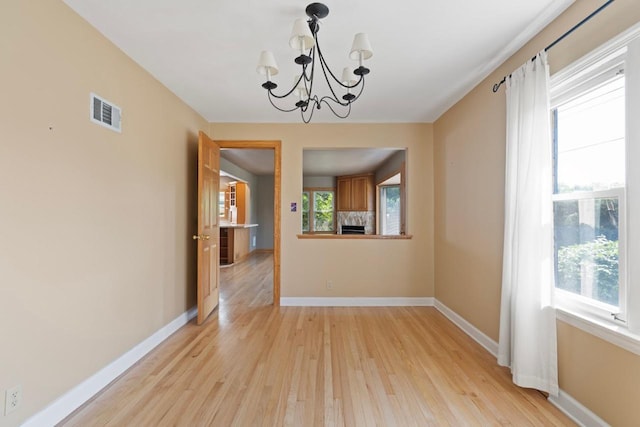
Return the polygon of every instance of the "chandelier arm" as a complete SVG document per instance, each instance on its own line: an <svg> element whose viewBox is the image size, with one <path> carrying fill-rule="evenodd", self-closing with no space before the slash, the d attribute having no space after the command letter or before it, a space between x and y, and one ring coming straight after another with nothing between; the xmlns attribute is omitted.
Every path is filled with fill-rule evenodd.
<svg viewBox="0 0 640 427"><path fill-rule="evenodd" d="M268 93L269 95L279 99L285 98L291 94L293 93L296 88L299 81L295 83L293 87L290 91L283 95L278 95L274 93L273 93L271 89L268 89Z"/></svg>
<svg viewBox="0 0 640 427"><path fill-rule="evenodd" d="M268 98L273 107L280 111L285 112L292 112L299 108L297 107L290 109L284 109L277 106L273 101L271 97L272 95L271 91L269 89L268 94ZM277 96L276 96L276 98L281 98Z"/></svg>
<svg viewBox="0 0 640 427"><path fill-rule="evenodd" d="M320 63L322 71L328 86L334 98L328 96L324 96L321 100L322 103L323 99L327 106L328 104L325 99L330 99L335 102L345 107L349 105L349 102L345 103L340 102L329 79L327 75L327 69L335 81L337 80L331 71L322 54L319 46L316 42L318 49L318 54L320 59ZM339 117L331 107L329 108ZM338 82L341 86L345 86L342 83Z"/></svg>
<svg viewBox="0 0 640 427"><path fill-rule="evenodd" d="M357 82L350 86L348 85L342 85L345 87L349 89L352 89L358 87L361 83L364 84L364 75L360 75L359 79Z"/></svg>
<svg viewBox="0 0 640 427"><path fill-rule="evenodd" d="M345 107L349 105L351 103L347 102L343 103L338 100L338 97L335 92L328 78L324 64L325 65L326 65L323 60L321 55L320 57L321 59L321 66L324 76L330 91L334 97L324 96L322 99L328 98L337 103ZM343 86L345 85L340 84ZM331 72L330 69L329 72Z"/></svg>
<svg viewBox="0 0 640 427"><path fill-rule="evenodd" d="M345 85L338 81L323 57L320 50L318 50L319 56L320 56L321 66L326 81L333 96L333 98L326 96L321 99L327 103L325 99L330 99L336 103L344 107L350 106L354 101L358 99L363 92L364 88L364 75L360 75L360 79L353 86ZM341 86L345 88L351 89L356 87L362 83L360 91L356 97L343 103L336 94L328 77L326 71L328 71L334 80ZM341 117L336 113L332 110L336 116ZM343 117L346 118L349 114L347 112L347 116Z"/></svg>
<svg viewBox="0 0 640 427"><path fill-rule="evenodd" d="M306 112L310 107L312 110L312 114L314 110L315 109L320 107L320 100L319 100L317 95L312 96L314 97L309 97L307 101L307 105L304 107L303 111Z"/></svg>
<svg viewBox="0 0 640 427"><path fill-rule="evenodd" d="M346 118L350 115L351 109L351 103L348 104L348 109L345 115L344 116L339 114L328 101L331 101L338 104L342 106L346 106L345 105L328 96L324 96L320 101L327 105L328 108L332 111L335 116L342 119Z"/></svg>
<svg viewBox="0 0 640 427"><path fill-rule="evenodd" d="M364 80L364 76L361 76L361 81L360 79L359 83L361 82L362 84L360 90L358 94L355 98L350 101L350 104L354 102L360 97L364 90L365 81Z"/></svg>
<svg viewBox="0 0 640 427"><path fill-rule="evenodd" d="M320 59L323 70L326 68L331 76L334 80L336 82L341 86L349 89L354 88L359 85L362 79L362 75L359 81L352 86L346 85L341 82L333 73L321 52L321 48L320 48L316 35L316 45ZM325 72L325 77L329 86L331 86L327 77ZM334 95L335 97L335 92Z"/></svg>
<svg viewBox="0 0 640 427"><path fill-rule="evenodd" d="M301 108L300 111L300 117L302 117L302 121L308 124L313 116L313 114L316 110L315 106L315 102L313 107L311 107L311 113L305 120L304 113L304 112Z"/></svg>
<svg viewBox="0 0 640 427"><path fill-rule="evenodd" d="M312 118L316 108L316 105L320 105L319 104L316 97L311 107L311 111L309 117L305 119L304 113L308 110L309 106L309 105L304 109L301 108L301 117L304 123L307 124L311 121Z"/></svg>
<svg viewBox="0 0 640 427"><path fill-rule="evenodd" d="M307 65L303 65L303 72L301 78L301 80L304 75L304 85L307 92L307 99L306 97L307 104L308 109L308 104L311 100L313 87L313 79L315 67L315 47L310 50L310 55L312 59L311 66L311 75L307 77L306 71ZM307 82L310 84L307 86ZM306 112L306 107L305 110Z"/></svg>
<svg viewBox="0 0 640 427"><path fill-rule="evenodd" d="M311 82L312 80L314 68L315 60L315 47L310 49L309 55L312 59L311 64L311 76L307 76L306 70L307 71L308 64L304 64L303 66L303 70L302 75L304 76L305 82Z"/></svg>

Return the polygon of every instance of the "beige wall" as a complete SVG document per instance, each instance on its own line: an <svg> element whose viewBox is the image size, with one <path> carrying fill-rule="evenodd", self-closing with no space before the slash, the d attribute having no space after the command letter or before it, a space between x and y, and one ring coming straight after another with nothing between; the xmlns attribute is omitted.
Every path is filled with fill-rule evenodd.
<svg viewBox="0 0 640 427"><path fill-rule="evenodd" d="M0 186L0 335L2 339L0 391L21 383L24 397L20 410L0 419L0 426L17 425L195 304L194 248L190 240L195 218L194 188L197 130L207 128L214 139L282 140L282 296L374 296L437 297L491 337L497 340L503 217L504 93L491 94L490 85L518 66L602 2L578 0L573 7L434 124L309 125L208 124L58 0L3 0L0 4ZM408 147L408 230L414 239L391 241L337 241L299 240L300 212L289 213L289 202L299 202L302 188L302 151L304 147L365 147ZM559 327L561 387L614 425L639 423L636 386L640 381L640 358L562 323ZM637 0L618 0L608 10L553 50L549 57L556 70L640 19ZM118 135L88 121L89 92L93 91L124 108L123 133ZM328 292L324 281L333 279L334 289ZM438 266L434 282L434 256Z"/></svg>
<svg viewBox="0 0 640 427"><path fill-rule="evenodd" d="M498 339L503 225L504 191L505 102L504 87L496 94L490 92L493 84L528 60L552 41L601 5L604 1L578 0L575 4L434 123L435 159L435 234L436 297L493 339ZM640 357L559 322L559 386L614 426L640 425L640 410L637 387L640 382ZM640 20L640 5L637 0L618 0L591 21L548 52L553 73L567 65Z"/></svg>
<svg viewBox="0 0 640 427"><path fill-rule="evenodd" d="M433 162L432 125L427 124L224 124L212 123L210 131L212 138L219 140L282 140L282 279L281 292L283 297L433 297ZM291 213L289 207L291 202L301 203L302 183L302 153L305 147L407 147L408 197L408 232L414 236L411 240L320 240L298 239L301 228L301 212ZM333 280L333 290L326 290L326 280Z"/></svg>
<svg viewBox="0 0 640 427"><path fill-rule="evenodd" d="M125 352L195 304L195 255L190 237L195 213L194 187L196 178L197 130L208 128L208 123L121 52L60 1L1 0L0 9L0 215L0 391L4 405L4 390L21 383L23 389L22 407L9 416L0 415L0 426L15 426ZM89 93L93 91L123 108L123 131L121 135L89 122Z"/></svg>

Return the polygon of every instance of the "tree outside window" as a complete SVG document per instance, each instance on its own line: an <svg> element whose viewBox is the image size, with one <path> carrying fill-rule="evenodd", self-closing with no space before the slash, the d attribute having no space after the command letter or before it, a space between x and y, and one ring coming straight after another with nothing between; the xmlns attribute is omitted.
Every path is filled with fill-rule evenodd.
<svg viewBox="0 0 640 427"><path fill-rule="evenodd" d="M579 92L570 96L558 95L556 104L551 112L554 126L554 232L556 287L594 302L607 304L609 311L617 313L624 310L623 291L624 281L620 273L620 260L625 245L620 244L623 238L624 221L622 216L625 192L625 77L621 70L624 64L616 64L581 85Z"/></svg>
<svg viewBox="0 0 640 427"><path fill-rule="evenodd" d="M328 190L324 189L306 189L302 195L302 229L303 233L330 233L335 231L335 193L333 189Z"/></svg>

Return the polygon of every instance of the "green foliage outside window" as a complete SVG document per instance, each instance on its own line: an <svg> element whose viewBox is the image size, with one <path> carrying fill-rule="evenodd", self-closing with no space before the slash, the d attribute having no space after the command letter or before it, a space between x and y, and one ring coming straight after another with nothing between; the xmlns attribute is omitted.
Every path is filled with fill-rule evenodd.
<svg viewBox="0 0 640 427"><path fill-rule="evenodd" d="M616 306L619 304L619 273L618 241L609 240L602 235L589 242L562 247L558 251L558 282L557 287L578 294L582 294L582 280L583 270L588 269L592 270L594 286L593 295L585 295L600 301Z"/></svg>
<svg viewBox="0 0 640 427"><path fill-rule="evenodd" d="M313 193L314 195L314 231L333 231L334 227L334 202L333 198L334 194L332 191L317 191Z"/></svg>
<svg viewBox="0 0 640 427"><path fill-rule="evenodd" d="M334 231L334 191L309 190L302 193L302 232L329 232Z"/></svg>
<svg viewBox="0 0 640 427"><path fill-rule="evenodd" d="M303 192L302 199L302 228L303 232L308 232L309 230L309 193L307 192Z"/></svg>

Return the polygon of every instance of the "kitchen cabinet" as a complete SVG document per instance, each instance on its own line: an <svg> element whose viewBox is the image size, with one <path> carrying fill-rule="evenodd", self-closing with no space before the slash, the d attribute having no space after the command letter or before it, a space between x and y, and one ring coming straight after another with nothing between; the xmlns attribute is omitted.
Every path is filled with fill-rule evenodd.
<svg viewBox="0 0 640 427"><path fill-rule="evenodd" d="M338 177L337 179L336 210L340 211L351 210L351 194L352 182L351 178L345 177Z"/></svg>
<svg viewBox="0 0 640 427"><path fill-rule="evenodd" d="M336 211L375 211L375 187L373 174L360 174L362 175L341 176L337 178L337 202Z"/></svg>
<svg viewBox="0 0 640 427"><path fill-rule="evenodd" d="M239 182L235 184L235 196L236 216L236 223L240 224L244 224L250 222L250 190L249 185L243 182Z"/></svg>
<svg viewBox="0 0 640 427"><path fill-rule="evenodd" d="M239 261L246 257L250 252L250 229L259 225L255 224L245 224L243 225L221 225L220 230L220 240L219 244L220 252L220 265L228 265Z"/></svg>
<svg viewBox="0 0 640 427"><path fill-rule="evenodd" d="M241 182L235 182L237 183L229 184L225 192L225 213L224 217L232 223L243 224L250 222L250 189L247 183Z"/></svg>
<svg viewBox="0 0 640 427"><path fill-rule="evenodd" d="M250 232L249 228L236 228L230 230L233 230L234 239L233 250L233 262L236 262L242 259L249 254L249 248Z"/></svg>
<svg viewBox="0 0 640 427"><path fill-rule="evenodd" d="M234 229L230 228L222 227L220 229L220 264L223 265L232 264L234 257Z"/></svg>

